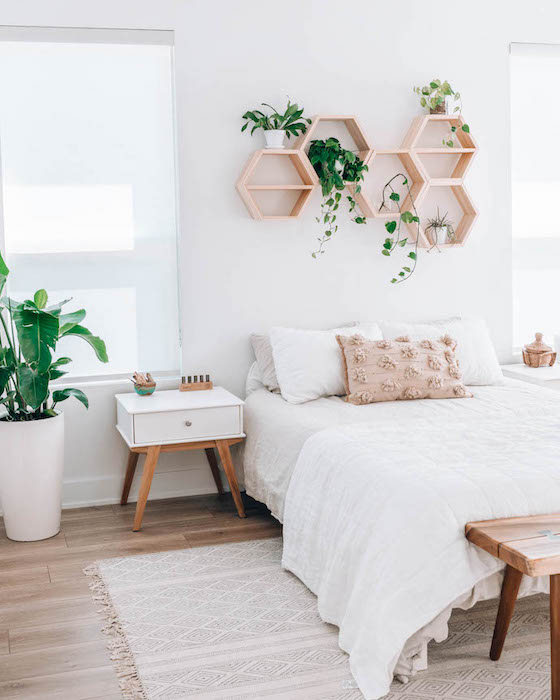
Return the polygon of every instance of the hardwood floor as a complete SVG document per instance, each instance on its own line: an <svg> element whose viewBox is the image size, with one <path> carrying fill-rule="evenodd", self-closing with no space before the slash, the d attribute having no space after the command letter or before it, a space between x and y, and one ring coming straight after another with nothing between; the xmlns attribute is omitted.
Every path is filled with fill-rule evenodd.
<svg viewBox="0 0 560 700"><path fill-rule="evenodd" d="M7 700L63 698L67 700L117 700L121 697L97 613L82 568L99 559L277 536L282 533L280 526L262 505L244 496L247 519L238 519L230 494L151 501L147 504L142 532L131 532L135 504L84 508L63 511L61 533L49 540L33 543L18 543L8 540L0 517L0 699Z"/></svg>

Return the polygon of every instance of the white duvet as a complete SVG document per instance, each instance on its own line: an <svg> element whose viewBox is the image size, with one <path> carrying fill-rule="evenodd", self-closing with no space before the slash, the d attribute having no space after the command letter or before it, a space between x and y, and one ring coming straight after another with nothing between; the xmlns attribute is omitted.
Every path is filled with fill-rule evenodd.
<svg viewBox="0 0 560 700"><path fill-rule="evenodd" d="M479 597L494 597L499 593L498 561L466 542L463 525L469 520L560 511L560 397L552 392L510 381L506 386L476 388L476 399L395 403L388 410L361 410L380 407L354 407L359 413L335 399L316 401L312 411L300 412L294 426L294 413L274 402L276 436L283 436L275 449L288 457L272 461L278 468L277 478L267 478L268 468L255 455L271 450L273 439L267 430L248 438L245 464L247 492L263 501L272 498L277 516L284 521L284 566L293 572L317 595L321 618L340 627L340 646L349 653L351 669L366 699L385 696L395 673L406 675L425 665L426 641L446 637L446 622L452 605L468 607ZM269 401L260 391L248 399L248 422L255 419L250 405ZM545 588L545 581L525 579L525 591Z"/></svg>

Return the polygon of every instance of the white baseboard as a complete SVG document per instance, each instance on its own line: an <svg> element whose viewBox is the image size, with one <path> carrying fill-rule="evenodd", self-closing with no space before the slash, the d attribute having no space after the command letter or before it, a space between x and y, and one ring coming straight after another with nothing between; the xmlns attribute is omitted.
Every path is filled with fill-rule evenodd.
<svg viewBox="0 0 560 700"><path fill-rule="evenodd" d="M71 508L113 504L119 503L123 482L123 475L107 476L69 480L63 481L63 508ZM208 469L187 469L155 473L149 496L149 500L217 493L216 488ZM131 487L130 501L136 501L141 472L140 468ZM224 475L221 480L227 489L227 482Z"/></svg>

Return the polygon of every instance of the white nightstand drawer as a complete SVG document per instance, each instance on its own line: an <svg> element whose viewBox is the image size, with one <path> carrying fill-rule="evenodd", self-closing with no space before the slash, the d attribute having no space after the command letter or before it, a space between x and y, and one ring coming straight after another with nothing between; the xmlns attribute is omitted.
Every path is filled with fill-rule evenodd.
<svg viewBox="0 0 560 700"><path fill-rule="evenodd" d="M239 405L221 407L150 413L140 413L134 415L134 442L139 444L152 443L164 443L170 441L186 441L209 437L215 437L241 434L242 430Z"/></svg>

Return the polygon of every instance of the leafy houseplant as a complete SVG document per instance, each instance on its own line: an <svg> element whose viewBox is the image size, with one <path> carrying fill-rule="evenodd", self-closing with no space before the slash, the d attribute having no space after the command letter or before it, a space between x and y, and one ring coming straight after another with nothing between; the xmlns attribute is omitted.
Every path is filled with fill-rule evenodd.
<svg viewBox="0 0 560 700"><path fill-rule="evenodd" d="M453 90L448 81L442 81L438 79L433 79L428 86L418 87L413 88L414 92L420 96L420 103L422 107L429 108L430 113L435 114L442 114L449 113L451 114L460 113L462 109L462 99L460 93ZM456 126L451 126L450 131L442 140L443 145L450 147L454 147L454 138L457 128ZM470 129L467 123L461 126L462 131L469 133ZM452 102L450 109L448 102Z"/></svg>
<svg viewBox="0 0 560 700"><path fill-rule="evenodd" d="M354 183L353 194L347 196L350 214L354 213L356 206L355 196L360 193L362 180L369 167L354 153L342 147L338 139L332 137L326 140L312 140L309 151L309 158L319 178L322 190L323 198L320 217L316 217L316 221L326 226L322 237L318 237L319 247L311 256L315 258L324 253L324 246L338 229L336 213L339 207L342 196L341 192L345 187L347 183ZM354 215L351 220L358 224L366 224L366 218L359 215Z"/></svg>
<svg viewBox="0 0 560 700"><path fill-rule="evenodd" d="M417 264L418 241L420 232L420 221L408 181L404 174L400 173L391 178L383 188L382 200L380 210L389 209L387 199L400 205L401 195L395 190L393 183L401 178L402 187L405 187L414 213L407 211L400 212L398 220L386 221L385 227L389 236L384 241L381 252L385 256L390 257L397 247L405 247L409 238L401 238L401 223L416 223L416 239L414 245L414 250L409 252L407 258L411 261L403 265L397 276L390 280L394 285L408 280L414 272Z"/></svg>
<svg viewBox="0 0 560 700"><path fill-rule="evenodd" d="M273 112L269 114L257 109L247 111L242 117L245 121L241 129L243 133L249 126L252 122L251 135L259 128L264 131L267 148L283 148L284 134L289 138L292 136L296 137L307 130L307 125L311 123L311 119L303 117L303 108L299 108L298 104L291 104L288 99L287 107L283 114L265 102L260 105L270 109Z"/></svg>
<svg viewBox="0 0 560 700"><path fill-rule="evenodd" d="M108 362L105 344L101 339L91 334L81 323L85 316L84 309L65 314L61 310L67 300L47 307L48 297L46 291L42 289L35 293L33 300L17 302L7 297L0 297L0 405L7 415L0 418L0 483L7 536L17 540L37 540L52 536L58 532L60 525L60 495L64 456L64 416L57 408L58 404L73 396L87 408L89 400L81 390L67 387L51 391L50 382L66 374L62 368L72 361L67 356L53 360L53 353L59 340L64 337L77 337L88 342L101 362ZM0 255L0 296L10 272Z"/></svg>
<svg viewBox="0 0 560 700"><path fill-rule="evenodd" d="M428 221L425 231L430 236L433 247L440 244L455 243L455 232L453 224L451 220L447 218L447 211L443 216L441 215L438 207L436 216Z"/></svg>

